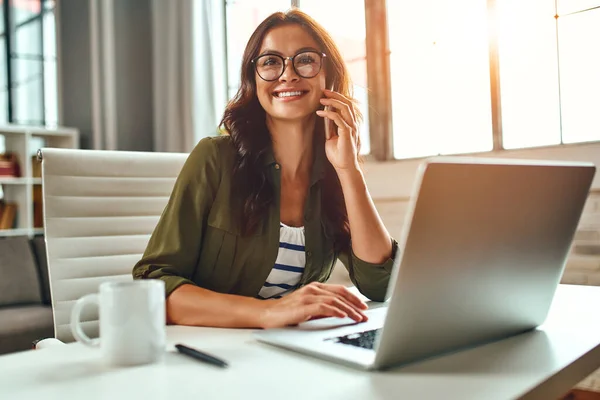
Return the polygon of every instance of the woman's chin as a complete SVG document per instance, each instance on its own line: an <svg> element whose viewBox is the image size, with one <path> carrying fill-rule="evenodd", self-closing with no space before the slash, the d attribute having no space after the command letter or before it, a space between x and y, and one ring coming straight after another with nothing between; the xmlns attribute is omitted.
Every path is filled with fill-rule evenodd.
<svg viewBox="0 0 600 400"><path fill-rule="evenodd" d="M267 111L267 115L269 115L272 119L276 120L287 121L291 122L294 121L301 122L315 117L317 115L315 113L318 107L310 108L305 106L303 107L289 107L275 107L271 110Z"/></svg>

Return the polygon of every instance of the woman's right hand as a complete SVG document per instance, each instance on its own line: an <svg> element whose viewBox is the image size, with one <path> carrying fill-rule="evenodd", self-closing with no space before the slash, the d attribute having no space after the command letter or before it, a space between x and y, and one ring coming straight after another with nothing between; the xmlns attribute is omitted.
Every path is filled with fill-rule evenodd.
<svg viewBox="0 0 600 400"><path fill-rule="evenodd" d="M313 282L282 298L264 301L264 309L261 316L261 327L266 328L274 328L297 324L311 319L327 317L348 317L357 322L367 321L367 316L362 312L368 308L366 304L342 285L336 285Z"/></svg>

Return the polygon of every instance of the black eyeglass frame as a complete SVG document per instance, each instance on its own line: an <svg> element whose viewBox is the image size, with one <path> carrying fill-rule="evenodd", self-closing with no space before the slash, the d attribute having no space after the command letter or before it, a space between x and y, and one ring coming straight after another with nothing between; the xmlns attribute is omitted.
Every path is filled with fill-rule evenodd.
<svg viewBox="0 0 600 400"><path fill-rule="evenodd" d="M262 54L252 59L251 62L254 66L254 68L259 77L265 81L272 82L277 80L284 74L287 67L285 61L289 60L295 73L299 76L306 79L311 79L319 74L323 67L323 59L327 57L325 53L317 51L311 50L306 51L302 51L292 56L283 57L282 55L271 53ZM256 61L260 58L266 56L274 56L280 58L282 62L283 67L281 73L276 78L268 80L263 77L258 71L258 67ZM316 54L320 57L320 61L319 70L312 76L308 77L304 76L297 71L294 61L297 56L305 53L312 53Z"/></svg>

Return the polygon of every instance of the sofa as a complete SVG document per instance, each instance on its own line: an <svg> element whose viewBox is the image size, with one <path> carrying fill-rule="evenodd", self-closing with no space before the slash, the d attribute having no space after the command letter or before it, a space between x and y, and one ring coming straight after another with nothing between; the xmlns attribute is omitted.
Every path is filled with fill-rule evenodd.
<svg viewBox="0 0 600 400"><path fill-rule="evenodd" d="M33 342L40 339L54 337L54 332L48 273L44 238L40 235L31 239L25 236L0 238L0 354L2 354L31 349Z"/></svg>

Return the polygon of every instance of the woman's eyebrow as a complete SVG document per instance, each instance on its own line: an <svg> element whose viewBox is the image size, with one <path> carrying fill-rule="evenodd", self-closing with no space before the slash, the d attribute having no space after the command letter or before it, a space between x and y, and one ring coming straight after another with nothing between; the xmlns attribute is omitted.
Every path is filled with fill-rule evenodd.
<svg viewBox="0 0 600 400"><path fill-rule="evenodd" d="M265 49L258 55L273 54L284 56L282 55L284 54L276 50L270 49ZM319 50L313 47L304 47L299 49L293 54L298 54L304 52L310 51L319 52Z"/></svg>
<svg viewBox="0 0 600 400"><path fill-rule="evenodd" d="M270 49L266 49L259 54L260 55L271 54L282 55L282 53L278 51Z"/></svg>

